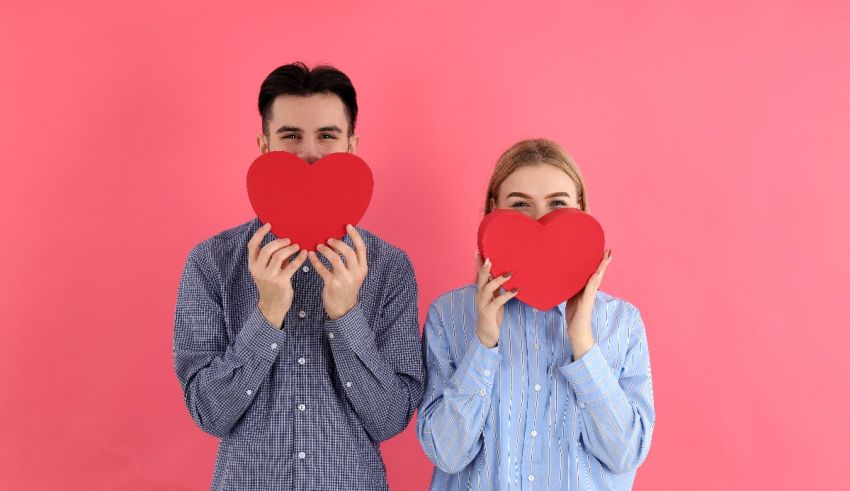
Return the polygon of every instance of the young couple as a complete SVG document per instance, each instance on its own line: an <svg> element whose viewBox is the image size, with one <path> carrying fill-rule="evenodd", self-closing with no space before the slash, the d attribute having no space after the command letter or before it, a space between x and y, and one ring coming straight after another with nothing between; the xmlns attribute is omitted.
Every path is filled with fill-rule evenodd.
<svg viewBox="0 0 850 491"><path fill-rule="evenodd" d="M640 314L632 304L598 291L612 252L607 250L582 293L546 312L512 299L517 294L500 288L507 278L489 276L490 261L478 259L476 284L443 294L429 308L423 341L418 334L417 287L408 255L365 229L350 226L343 240L332 239L307 254L285 237L275 237L257 218L203 241L190 251L179 285L174 330L175 367L190 414L202 430L221 438L212 483L213 490L322 489L333 490L388 489L379 444L404 430L418 407L417 435L426 455L436 465L430 489L630 489L637 469L647 456L655 419L647 342ZM275 69L262 84L258 103L263 132L257 139L260 152L288 151L311 163L332 152L356 152L357 95L347 75L329 66L309 68L299 62ZM514 209L536 219L559 207L588 209L586 191L577 166L555 142L530 139L513 145L498 159L488 187L484 213L499 208Z"/></svg>

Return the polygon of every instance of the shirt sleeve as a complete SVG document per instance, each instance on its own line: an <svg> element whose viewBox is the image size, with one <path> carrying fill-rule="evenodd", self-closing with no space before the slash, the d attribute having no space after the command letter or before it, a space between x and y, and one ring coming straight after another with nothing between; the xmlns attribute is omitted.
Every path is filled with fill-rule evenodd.
<svg viewBox="0 0 850 491"><path fill-rule="evenodd" d="M175 317L173 346L175 370L184 393L185 402L192 418L201 429L215 436L222 437L229 433L262 391L269 391L267 380L280 348L286 341L286 333L270 326L256 306L231 344L228 344L222 305L221 287L216 275L204 261L203 251L199 245L192 251L187 259L179 285Z"/></svg>
<svg viewBox="0 0 850 491"><path fill-rule="evenodd" d="M629 342L622 369L615 373L608 364L599 346L595 344L588 352L579 359L561 367L561 371L574 389L582 423L581 437L589 451L614 473L634 471L645 459L649 450L655 419L650 365L644 326L638 311L632 307L629 329Z"/></svg>
<svg viewBox="0 0 850 491"><path fill-rule="evenodd" d="M477 336L473 336L466 347L462 360L456 365L451 356L448 340L437 309L432 305L427 317L424 335L426 374L426 393L420 409L417 424L417 436L427 457L438 469L450 474L458 473L468 466L482 449L484 426L492 404L491 394L501 356L496 348L488 349L480 341Z"/></svg>
<svg viewBox="0 0 850 491"><path fill-rule="evenodd" d="M418 320L417 289L413 269L405 254L401 254L398 265L387 273L388 292L378 314L376 325L370 326L359 304L346 314L335 320L326 319L324 326L336 368L344 393L371 439L376 442L385 441L404 430L422 398L423 386L422 354Z"/></svg>

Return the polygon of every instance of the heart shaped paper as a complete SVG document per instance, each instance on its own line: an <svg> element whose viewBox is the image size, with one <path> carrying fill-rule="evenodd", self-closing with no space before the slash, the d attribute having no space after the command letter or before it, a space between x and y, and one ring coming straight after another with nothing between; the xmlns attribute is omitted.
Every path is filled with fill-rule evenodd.
<svg viewBox="0 0 850 491"><path fill-rule="evenodd" d="M247 189L251 204L260 221L272 225L271 232L278 237L290 239L304 250L314 250L318 244L326 242L330 237L340 239L347 233L344 226L357 224L368 208L372 195L374 182L370 168L361 158L349 153L332 153L311 164L291 153L276 151L263 154L252 163L247 174Z"/></svg>
<svg viewBox="0 0 850 491"><path fill-rule="evenodd" d="M482 257L491 259L491 275L495 277L510 271L513 275L503 286L506 290L521 289L516 298L540 310L547 310L570 298L583 288L600 263L604 249L604 233L600 224L591 215L576 209L566 208L550 212L536 221L522 213L511 210L496 210L486 215L480 223L478 234L478 247Z"/></svg>

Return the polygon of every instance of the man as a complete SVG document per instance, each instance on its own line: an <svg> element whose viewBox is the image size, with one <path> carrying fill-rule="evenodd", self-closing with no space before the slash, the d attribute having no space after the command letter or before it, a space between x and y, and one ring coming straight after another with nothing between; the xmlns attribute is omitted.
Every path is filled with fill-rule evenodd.
<svg viewBox="0 0 850 491"><path fill-rule="evenodd" d="M423 396L423 371L417 309L417 287L407 254L362 228L347 227L345 240L332 239L307 255L286 237L277 238L256 218L198 244L189 254L180 282L175 319L174 346L175 367L191 417L205 431L221 438L212 483L213 490L322 489L387 489L387 480L378 444L403 431ZM276 68L262 84L258 104L264 132L256 139L261 152L288 151L311 163L332 152L356 152L358 141L355 131L357 112L356 93L347 75L331 67L321 66L311 69L300 62Z"/></svg>

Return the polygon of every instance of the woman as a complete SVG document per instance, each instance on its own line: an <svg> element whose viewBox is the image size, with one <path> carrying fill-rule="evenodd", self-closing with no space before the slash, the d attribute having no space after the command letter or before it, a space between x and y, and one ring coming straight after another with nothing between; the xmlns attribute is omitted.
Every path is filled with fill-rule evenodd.
<svg viewBox="0 0 850 491"><path fill-rule="evenodd" d="M501 489L610 490L631 489L637 468L647 457L655 418L645 330L638 310L627 302L597 290L612 256L606 250L595 274L575 297L547 311L539 311L513 298L518 292L501 290L510 273L491 279L489 260L479 261L477 283L442 295L430 306L425 327L426 394L419 411L416 433L428 457L436 465L430 489ZM498 160L488 188L484 213L500 208L514 209L537 219L554 209L570 207L588 211L584 182L573 160L556 144L547 140L526 140L511 147Z"/></svg>

